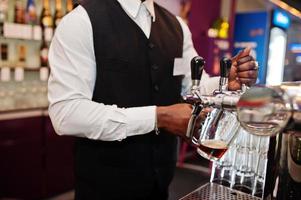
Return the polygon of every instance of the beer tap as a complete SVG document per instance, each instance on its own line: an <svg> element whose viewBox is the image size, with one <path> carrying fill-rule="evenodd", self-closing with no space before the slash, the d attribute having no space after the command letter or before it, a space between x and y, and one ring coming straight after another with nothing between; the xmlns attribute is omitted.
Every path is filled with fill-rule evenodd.
<svg viewBox="0 0 301 200"><path fill-rule="evenodd" d="M225 57L220 60L220 74L219 91L221 93L227 91L228 91L228 80L232 64L232 61L229 59Z"/></svg>
<svg viewBox="0 0 301 200"><path fill-rule="evenodd" d="M228 78L229 76L232 63L230 59L224 58L220 61L220 66L221 76L218 90L214 91L213 94L209 95L201 95L199 91L199 87L198 85L200 81L200 80L196 79L198 71L197 64L199 62L201 63L201 61L195 61L195 57L191 62L191 67L192 71L191 75L193 84L192 85L190 94L184 96L184 100L189 103L192 104L196 104L196 103L203 106L204 107L225 108L230 109L235 109L236 103L238 102L240 94L239 96L236 92L228 91Z"/></svg>
<svg viewBox="0 0 301 200"><path fill-rule="evenodd" d="M192 96L196 97L199 95L200 89L200 83L204 67L205 63L205 61L202 57L198 56L197 56L193 58L192 59L190 63L191 65L191 78L192 84L190 90L190 94L189 92L188 96Z"/></svg>
<svg viewBox="0 0 301 200"><path fill-rule="evenodd" d="M198 140L193 137L193 133L197 117L201 111L205 107L211 107L216 108L211 111L208 115L202 127L201 131L205 131L209 128L211 129L215 127L216 128L219 120L222 115L224 108L228 108L235 109L235 105L239 98L236 98L231 95L227 94L228 80L230 70L232 63L230 59L224 58L220 61L221 75L219 86L219 90L214 92L212 95L201 95L199 86L205 62L203 58L199 57L196 57L191 60L191 75L192 83L191 90L190 94L186 95L184 98L187 102L193 105L192 115L189 122L186 134L187 137L191 139L194 144L198 144Z"/></svg>
<svg viewBox="0 0 301 200"><path fill-rule="evenodd" d="M191 61L191 74L192 84L190 92L191 93L186 96L189 103L193 104L193 108L191 117L189 121L186 133L186 137L192 139L192 142L195 142L193 135L195 125L197 118L199 115L203 107L198 100L199 98L199 86L201 79L205 63L204 59L199 56L195 56ZM198 101L193 101L196 99Z"/></svg>
<svg viewBox="0 0 301 200"><path fill-rule="evenodd" d="M216 97L220 97L224 98L228 96L227 94L228 92L228 78L229 76L232 63L230 59L223 57L220 61L220 72L219 89L216 91L214 91L213 95L209 96L203 96L203 100L202 101L204 105L207 104L212 104L208 102L205 101L211 99L216 99ZM219 122L223 115L224 111L224 107L222 106L217 106L219 107L214 107L211 111L207 116L204 122L202 127L201 132L209 132L209 131L213 132L217 131L218 125ZM211 102L214 104L216 103Z"/></svg>
<svg viewBox="0 0 301 200"><path fill-rule="evenodd" d="M235 109L235 106L238 100L239 100L239 96L237 92L229 91L228 88L228 80L232 64L232 62L230 59L223 57L220 61L220 74L219 89L215 91L214 91L213 95L202 96L201 98L204 106L210 106L216 108Z"/></svg>
<svg viewBox="0 0 301 200"><path fill-rule="evenodd" d="M220 75L219 86L219 90L214 92L214 95L227 93L228 89L228 80L232 64L232 61L229 59L225 57L220 60ZM222 107L220 108L214 108L207 119L209 120L209 118L214 118L213 125L211 121L210 125L211 124L214 126L210 128L214 128L213 127L217 128L217 124L223 113L223 111Z"/></svg>

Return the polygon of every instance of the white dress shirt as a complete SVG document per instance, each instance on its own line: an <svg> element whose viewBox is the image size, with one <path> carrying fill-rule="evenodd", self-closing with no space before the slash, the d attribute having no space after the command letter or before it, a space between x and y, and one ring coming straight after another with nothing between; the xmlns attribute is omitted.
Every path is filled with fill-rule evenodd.
<svg viewBox="0 0 301 200"><path fill-rule="evenodd" d="M49 109L49 114L57 134L62 135L69 135L88 138L97 140L110 141L121 140L130 136L144 134L151 132L155 128L156 106L137 107L127 108L119 108L115 105L107 105L91 101L96 79L96 64L94 51L92 26L88 15L86 11L82 6L78 6L77 8L64 17L57 28L50 47L49 55L49 59L51 70L48 86L48 96L50 104ZM148 38L150 36L151 28L151 23L156 20L155 16L153 0L146 0L142 4L140 0L117 0L128 15L143 31ZM175 62L175 69L174 74L181 74L185 75L183 82L182 92L188 91L190 82L190 59L197 55L191 39L191 34L186 24L179 17L178 20L182 26L184 36L183 57ZM201 84L204 85L202 93L209 93L218 87L218 78L209 78L208 74L203 73Z"/></svg>

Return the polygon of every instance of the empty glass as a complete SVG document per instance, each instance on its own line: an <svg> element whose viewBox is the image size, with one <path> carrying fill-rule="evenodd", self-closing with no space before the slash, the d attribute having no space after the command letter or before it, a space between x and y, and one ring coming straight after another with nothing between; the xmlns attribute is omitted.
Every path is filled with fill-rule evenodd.
<svg viewBox="0 0 301 200"><path fill-rule="evenodd" d="M244 130L245 129L240 128L238 135L234 143L235 148L234 153L233 159L231 180L230 183L230 187L253 195L260 196L262 195L262 192L264 183L265 175L267 160L267 153L269 142L269 137L266 137L253 135Z"/></svg>

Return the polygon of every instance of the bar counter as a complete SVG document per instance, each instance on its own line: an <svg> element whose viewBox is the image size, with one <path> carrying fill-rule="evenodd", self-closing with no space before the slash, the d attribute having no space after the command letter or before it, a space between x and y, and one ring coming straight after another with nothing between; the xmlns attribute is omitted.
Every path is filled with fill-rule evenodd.
<svg viewBox="0 0 301 200"><path fill-rule="evenodd" d="M73 137L57 136L48 117L47 107L36 107L29 109L20 109L1 111L0 114L0 158L1 162L0 169L0 199L45 199L70 190L74 188L73 161Z"/></svg>
<svg viewBox="0 0 301 200"><path fill-rule="evenodd" d="M207 183L180 199L181 200L260 200L260 198L255 197L245 193L226 187L225 186L214 183Z"/></svg>
<svg viewBox="0 0 301 200"><path fill-rule="evenodd" d="M40 117L44 117L48 116L48 109L44 107L45 108L40 107L42 108L23 109L18 110L4 111L0 112L0 121L9 120L20 119L25 118Z"/></svg>

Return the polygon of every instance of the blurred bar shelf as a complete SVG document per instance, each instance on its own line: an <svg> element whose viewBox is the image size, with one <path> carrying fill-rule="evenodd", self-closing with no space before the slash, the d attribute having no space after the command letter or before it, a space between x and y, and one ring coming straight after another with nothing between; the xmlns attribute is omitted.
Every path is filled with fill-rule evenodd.
<svg viewBox="0 0 301 200"><path fill-rule="evenodd" d="M16 110L4 111L0 112L0 121L7 120L22 119L26 118L41 117L47 117L48 115L48 113L47 108L35 108L37 109L32 109Z"/></svg>
<svg viewBox="0 0 301 200"><path fill-rule="evenodd" d="M17 82L13 81L5 82L0 82L0 114L4 114L10 112L15 112L32 110L39 109L47 109L48 105L47 92L47 82L43 81L40 81L36 79L28 79L23 81Z"/></svg>
<svg viewBox="0 0 301 200"><path fill-rule="evenodd" d="M40 26L38 25L19 24L15 23L9 23L5 22L3 26L3 37L0 38L7 39L16 39L20 40L37 41L41 41L42 35L42 31Z"/></svg>

